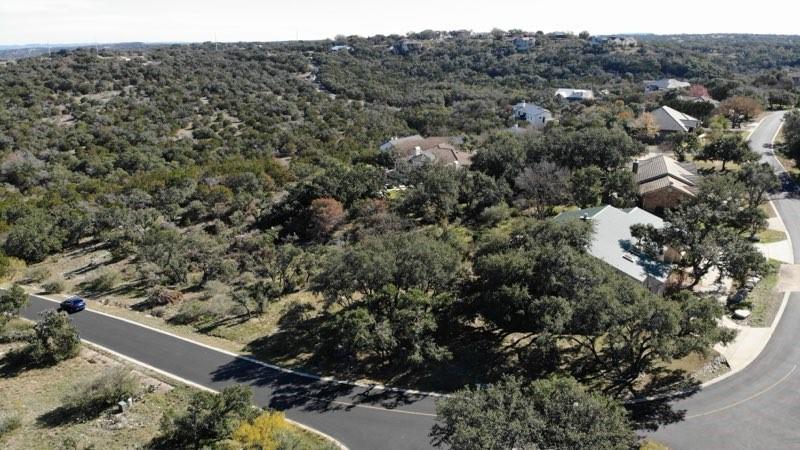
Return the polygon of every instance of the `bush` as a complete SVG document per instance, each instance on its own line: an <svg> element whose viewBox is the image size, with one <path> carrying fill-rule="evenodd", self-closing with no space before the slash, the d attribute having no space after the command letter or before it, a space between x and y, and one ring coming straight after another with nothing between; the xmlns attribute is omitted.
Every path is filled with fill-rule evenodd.
<svg viewBox="0 0 800 450"><path fill-rule="evenodd" d="M119 274L116 272L107 271L99 275L93 279L85 283L84 287L87 291L96 293L107 292L114 288L119 282Z"/></svg>
<svg viewBox="0 0 800 450"><path fill-rule="evenodd" d="M225 317L230 313L233 306L227 299L221 298L215 298L207 301L194 301L183 303L176 314L169 319L172 323L185 325L216 320Z"/></svg>
<svg viewBox="0 0 800 450"><path fill-rule="evenodd" d="M52 294L59 293L63 292L66 288L65 281L61 279L53 279L42 285L42 287L45 293Z"/></svg>
<svg viewBox="0 0 800 450"><path fill-rule="evenodd" d="M65 312L49 310L41 313L41 318L34 327L34 334L30 337L27 353L31 363L38 364L54 364L73 357L79 353L81 343L77 331Z"/></svg>
<svg viewBox="0 0 800 450"><path fill-rule="evenodd" d="M75 417L86 418L96 417L99 413L120 401L133 396L137 393L139 386L138 380L131 370L120 365L109 369L94 379L77 384L62 400L63 407L71 412Z"/></svg>
<svg viewBox="0 0 800 450"><path fill-rule="evenodd" d="M26 292L19 285L14 285L9 290L0 292L0 329L3 329L10 320L19 316L21 309L25 307L28 302L29 298Z"/></svg>
<svg viewBox="0 0 800 450"><path fill-rule="evenodd" d="M50 277L50 271L43 267L31 267L26 271L25 276L25 280L30 283L40 283L44 281Z"/></svg>
<svg viewBox="0 0 800 450"><path fill-rule="evenodd" d="M20 415L16 413L5 413L0 416L0 437L4 436L8 434L21 427L22 423L22 419Z"/></svg>
<svg viewBox="0 0 800 450"><path fill-rule="evenodd" d="M183 414L177 415L173 412L165 413L161 421L161 435L155 447L160 448L199 448L229 438L242 422L253 420L258 414L258 410L252 406L252 393L247 387L237 385L223 389L222 393L217 394L204 391L196 391L190 399L187 409Z"/></svg>

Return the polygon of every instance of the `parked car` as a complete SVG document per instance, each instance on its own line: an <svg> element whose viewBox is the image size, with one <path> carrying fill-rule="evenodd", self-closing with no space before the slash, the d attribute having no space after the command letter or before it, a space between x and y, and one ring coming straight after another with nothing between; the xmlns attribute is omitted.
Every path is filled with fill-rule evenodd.
<svg viewBox="0 0 800 450"><path fill-rule="evenodd" d="M72 297L66 300L65 300L60 303L60 310L65 311L70 314L79 312L84 310L86 306L85 302L82 298L78 297Z"/></svg>

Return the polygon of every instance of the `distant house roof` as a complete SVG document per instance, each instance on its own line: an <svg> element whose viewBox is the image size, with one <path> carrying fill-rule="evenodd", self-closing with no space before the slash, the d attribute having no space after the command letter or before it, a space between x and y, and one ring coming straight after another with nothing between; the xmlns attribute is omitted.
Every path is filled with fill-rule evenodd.
<svg viewBox="0 0 800 450"><path fill-rule="evenodd" d="M528 115L536 116L547 113L551 113L547 109L537 105L525 102L514 104L513 109L516 113L523 112Z"/></svg>
<svg viewBox="0 0 800 450"><path fill-rule="evenodd" d="M352 49L352 47L348 45L335 45L330 48L331 51L336 52L344 50L351 51Z"/></svg>
<svg viewBox="0 0 800 450"><path fill-rule="evenodd" d="M556 217L554 221L585 220L591 220L594 228L594 236L588 252L593 256L612 266L619 271L652 288L654 284L664 285L670 271L670 265L661 261L654 260L636 249L635 240L631 235L630 226L637 224L648 224L661 229L664 225L664 220L640 208L620 209L607 205L597 207L565 212Z"/></svg>
<svg viewBox="0 0 800 450"><path fill-rule="evenodd" d="M707 103L711 104L715 106L719 106L720 102L707 95L696 96L688 95L681 95L676 98L682 101L690 102L703 103Z"/></svg>
<svg viewBox="0 0 800 450"><path fill-rule="evenodd" d="M668 187L672 187L693 196L696 194L698 176L687 168L676 161L663 155L659 155L648 159L637 162L634 176L636 181L639 186L639 193L644 194Z"/></svg>
<svg viewBox="0 0 800 450"><path fill-rule="evenodd" d="M555 95L569 100L591 100L595 98L594 92L592 90L564 88L560 88L556 91Z"/></svg>
<svg viewBox="0 0 800 450"><path fill-rule="evenodd" d="M454 165L464 167L471 166L472 154L459 149L456 144L460 139L452 137L432 137L424 138L419 135L415 135L401 138L394 138L381 146L380 149L386 152L391 152L395 158L410 161L426 161L447 165Z"/></svg>
<svg viewBox="0 0 800 450"><path fill-rule="evenodd" d="M700 120L667 106L663 106L651 112L657 123L661 131L682 131L687 132L700 126Z"/></svg>
<svg viewBox="0 0 800 450"><path fill-rule="evenodd" d="M646 89L652 91L663 90L667 90L682 89L690 87L692 85L690 83L674 79L661 79L659 80L653 80L645 81L645 85Z"/></svg>

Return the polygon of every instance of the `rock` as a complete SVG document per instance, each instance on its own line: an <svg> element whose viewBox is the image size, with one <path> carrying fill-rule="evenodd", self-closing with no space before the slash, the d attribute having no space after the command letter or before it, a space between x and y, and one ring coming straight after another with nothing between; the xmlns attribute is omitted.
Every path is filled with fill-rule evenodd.
<svg viewBox="0 0 800 450"><path fill-rule="evenodd" d="M743 320L747 319L751 314L751 311L747 309L738 309L734 311L733 317L734 319Z"/></svg>
<svg viewBox="0 0 800 450"><path fill-rule="evenodd" d="M116 404L117 408L116 413L120 414L124 413L128 409L130 405L125 401L120 401Z"/></svg>
<svg viewBox="0 0 800 450"><path fill-rule="evenodd" d="M737 304L740 303L745 300L749 292L747 289L742 288L737 291L734 295L730 297L729 302L729 303L733 304Z"/></svg>

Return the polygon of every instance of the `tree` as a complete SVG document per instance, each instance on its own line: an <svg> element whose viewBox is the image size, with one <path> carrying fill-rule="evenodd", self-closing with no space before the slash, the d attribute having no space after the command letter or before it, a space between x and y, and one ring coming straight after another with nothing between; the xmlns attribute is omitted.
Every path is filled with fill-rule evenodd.
<svg viewBox="0 0 800 450"><path fill-rule="evenodd" d="M338 302L350 305L358 296L367 296L390 284L402 290L416 289L433 294L445 292L449 290L459 273L461 266L461 256L451 243L433 237L423 232L407 232L403 233L391 233L380 236L370 236L351 246L332 251L322 262L322 270L312 280L312 290L324 294L329 303Z"/></svg>
<svg viewBox="0 0 800 450"><path fill-rule="evenodd" d="M437 422L432 432L435 444L466 450L545 449L629 449L635 446L636 438L623 406L599 394L587 392L576 380L565 378L555 378L528 382L512 377L507 377L484 390L467 388L450 397L442 398L437 404Z"/></svg>
<svg viewBox="0 0 800 450"><path fill-rule="evenodd" d="M718 110L734 123L735 127L743 120L749 120L757 116L763 112L763 108L760 102L756 98L741 96L737 96L726 99L719 106Z"/></svg>
<svg viewBox="0 0 800 450"><path fill-rule="evenodd" d="M342 204L338 201L329 197L325 198L315 199L311 204L311 209L312 223L316 234L319 239L327 239L331 234L345 219L345 212Z"/></svg>
<svg viewBox="0 0 800 450"><path fill-rule="evenodd" d="M652 114L648 112L644 112L638 118L634 126L640 139L646 142L651 141L656 138L660 130L657 122Z"/></svg>
<svg viewBox="0 0 800 450"><path fill-rule="evenodd" d="M28 354L34 364L54 364L78 355L81 343L77 330L68 317L66 313L49 310L41 313L40 318L34 326L34 334L29 338Z"/></svg>
<svg viewBox="0 0 800 450"><path fill-rule="evenodd" d="M572 173L570 180L571 194L574 201L579 207L584 208L599 205L603 191L603 184L604 172L599 168L595 166L588 166L590 167L581 168Z"/></svg>
<svg viewBox="0 0 800 450"><path fill-rule="evenodd" d="M800 163L800 111L794 110L784 115L784 123L783 132L785 141L784 148L784 152L798 163Z"/></svg>
<svg viewBox="0 0 800 450"><path fill-rule="evenodd" d="M566 170L548 161L543 161L526 168L515 180L515 188L520 191L527 201L533 206L537 218L544 218L552 214L553 207L564 203L569 200L568 180L570 175Z"/></svg>
<svg viewBox="0 0 800 450"><path fill-rule="evenodd" d="M718 160L722 162L722 171L726 170L726 166L727 162L733 162L740 163L757 159L757 155L750 149L747 143L740 134L726 134L721 136L716 137L702 149L701 153L698 155L698 159L705 160Z"/></svg>
<svg viewBox="0 0 800 450"><path fill-rule="evenodd" d="M17 257L33 263L42 261L48 255L60 251L63 245L64 238L62 230L55 226L52 218L41 212L36 212L22 218L13 225L6 239L4 248L7 255Z"/></svg>
<svg viewBox="0 0 800 450"><path fill-rule="evenodd" d="M203 391L194 391L190 399L188 407L183 414L177 415L172 410L165 413L161 421L162 443L170 448L191 448L198 449L230 437L242 422L254 420L260 412L252 406L252 393L247 387L236 385L223 389L219 394Z"/></svg>
<svg viewBox="0 0 800 450"><path fill-rule="evenodd" d="M685 161L686 156L695 154L701 147L700 140L696 133L674 133L668 136L668 144L669 146L677 156L679 161Z"/></svg>
<svg viewBox="0 0 800 450"><path fill-rule="evenodd" d="M472 160L471 170L477 170L498 180L503 179L508 185L512 185L514 180L524 167L526 159L526 154L524 149L520 140L510 133L496 133L489 136L481 151L477 152L474 156Z"/></svg>
<svg viewBox="0 0 800 450"><path fill-rule="evenodd" d="M740 212L741 217L739 221L740 227L749 229L751 237L755 236L758 231L763 228L766 219L766 215L760 207L767 199L768 194L780 188L780 181L770 166L766 164L755 162L750 162L743 165L737 174L737 180L743 188L745 196L745 207Z"/></svg>
<svg viewBox="0 0 800 450"><path fill-rule="evenodd" d="M5 324L11 319L19 316L21 310L27 305L29 298L26 292L18 285L14 284L11 288L0 293L0 330L2 330Z"/></svg>
<svg viewBox="0 0 800 450"><path fill-rule="evenodd" d="M453 217L457 211L461 180L459 170L452 167L431 164L427 164L412 172L410 179L413 188L408 191L402 202L400 209L422 219L428 223L434 223L446 220Z"/></svg>

